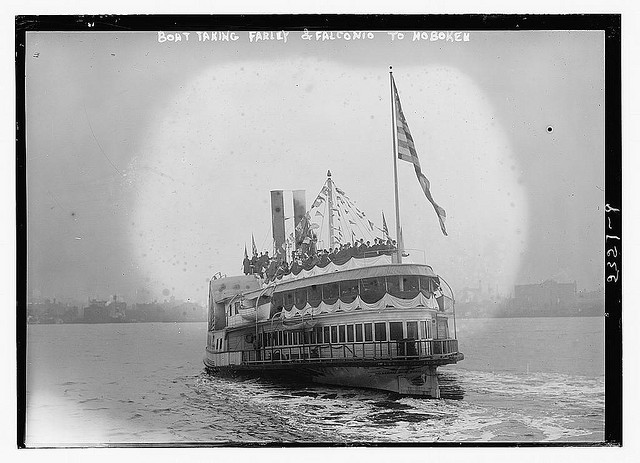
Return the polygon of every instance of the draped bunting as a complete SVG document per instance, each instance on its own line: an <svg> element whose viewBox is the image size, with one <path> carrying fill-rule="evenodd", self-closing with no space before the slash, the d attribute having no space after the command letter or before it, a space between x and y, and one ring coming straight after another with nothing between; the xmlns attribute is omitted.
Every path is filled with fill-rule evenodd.
<svg viewBox="0 0 640 463"><path fill-rule="evenodd" d="M421 291L417 296L412 299L402 299L387 293L378 301L373 303L365 303L358 295L353 302L345 303L339 299L333 304L329 304L322 302L315 308L308 303L303 309L298 309L294 306L291 310L282 312L285 319L289 319L299 316L306 318L323 314L334 313L338 311L349 312L356 310L357 308L366 309L374 309L379 310L389 307L401 309L407 309L421 307L437 310L438 306L434 297L427 297Z"/></svg>
<svg viewBox="0 0 640 463"><path fill-rule="evenodd" d="M392 264L392 256L384 255L366 258L351 258L347 261L341 264L337 264L334 262L329 262L329 264L323 267L316 265L308 269L303 269L297 274L291 273L278 280L278 283L315 276L329 274L338 271L348 270L377 265Z"/></svg>

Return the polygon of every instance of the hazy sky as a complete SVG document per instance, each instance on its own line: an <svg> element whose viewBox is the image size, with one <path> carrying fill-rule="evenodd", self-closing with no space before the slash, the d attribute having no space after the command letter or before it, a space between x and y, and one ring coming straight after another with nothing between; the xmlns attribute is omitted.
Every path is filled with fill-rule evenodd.
<svg viewBox="0 0 640 463"><path fill-rule="evenodd" d="M403 108L435 200L447 211L448 238L441 234L435 214L420 189L410 163L399 161L401 212L406 247L425 249L428 263L457 289L489 283L508 294L514 283L535 283L551 277L561 282L577 280L578 288L596 288L602 281L604 158L603 34L597 31L545 32L471 32L469 42L413 41L410 33L394 42L386 32L376 32L373 40L308 42L292 31L286 41L250 42L246 31L234 42L200 42L193 31L189 41L159 43L157 33L27 33L26 72L29 290L44 297L106 297L117 292L132 301L172 294L179 298L206 299L206 282L214 272L239 274L244 246L254 233L258 246L271 251L269 190L306 189L309 206L331 169L335 181L378 226L382 209L393 229L393 173L388 66L392 65Z"/></svg>

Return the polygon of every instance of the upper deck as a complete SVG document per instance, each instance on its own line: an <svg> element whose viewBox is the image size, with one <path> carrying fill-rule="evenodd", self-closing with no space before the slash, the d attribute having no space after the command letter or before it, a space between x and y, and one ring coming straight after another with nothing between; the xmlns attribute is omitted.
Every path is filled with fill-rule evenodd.
<svg viewBox="0 0 640 463"><path fill-rule="evenodd" d="M315 274L301 274L283 281L276 281L248 291L239 291L234 295L213 291L213 295L220 294L221 298L212 300L213 304L224 305L224 312L219 310L218 318L224 317L224 323L218 323L216 330L224 327L228 329L240 328L261 322L306 319L336 313L356 313L361 310L410 309L420 308L441 312L452 312L452 297L446 297L442 289L441 280L433 271L431 267L423 264L400 264L388 263L384 256L378 258L370 265L345 265L337 269L323 269ZM217 280L216 288L229 290L222 280Z"/></svg>

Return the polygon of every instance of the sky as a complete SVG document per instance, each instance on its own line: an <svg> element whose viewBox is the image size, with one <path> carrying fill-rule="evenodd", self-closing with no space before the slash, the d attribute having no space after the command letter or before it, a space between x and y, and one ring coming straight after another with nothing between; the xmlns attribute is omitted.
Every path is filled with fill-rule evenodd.
<svg viewBox="0 0 640 463"><path fill-rule="evenodd" d="M442 236L434 210L423 195L410 163L398 161L401 223L406 247L425 260L456 289L488 285L507 296L515 284L538 283L549 278L591 289L601 286L603 277L604 124L603 34L598 31L566 31L470 32L468 41L455 42L402 39L377 31L370 40L303 40L300 33L291 32L285 41L250 41L249 32L238 32L238 40L227 42L200 41L193 30L188 41L159 43L157 32L27 33L26 61L28 264L28 286L31 296L83 299L117 294L132 302L166 298L206 300L208 278L215 273L239 274L245 245L250 246L252 233L260 249L271 250L270 190L306 189L309 207L331 169L333 181L379 226L383 210L391 229L394 215L392 133L388 68L392 65L403 109L434 198L447 212L448 236ZM291 204L285 205L285 215L292 215Z"/></svg>

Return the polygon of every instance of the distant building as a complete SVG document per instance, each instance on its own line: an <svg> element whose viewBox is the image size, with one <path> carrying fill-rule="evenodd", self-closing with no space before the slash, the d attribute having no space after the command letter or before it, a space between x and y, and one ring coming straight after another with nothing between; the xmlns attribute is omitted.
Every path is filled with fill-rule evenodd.
<svg viewBox="0 0 640 463"><path fill-rule="evenodd" d="M571 283L558 283L552 280L547 280L539 284L519 285L514 286L514 306L521 308L553 309L564 308L571 304L575 304L577 297L577 285L575 281Z"/></svg>
<svg viewBox="0 0 640 463"><path fill-rule="evenodd" d="M462 288L458 297L458 301L462 303L476 303L481 302L484 298L481 281L478 281L478 288L470 287L466 287Z"/></svg>
<svg viewBox="0 0 640 463"><path fill-rule="evenodd" d="M124 321L126 313L126 302L117 302L117 296L114 295L111 301L104 300L90 299L88 307L84 308L84 316L83 318L86 323L105 323L119 321Z"/></svg>
<svg viewBox="0 0 640 463"><path fill-rule="evenodd" d="M63 323L65 318L65 313L69 310L68 306L63 304L55 298L52 299L47 298L42 302L29 302L27 305L27 319L28 323Z"/></svg>

